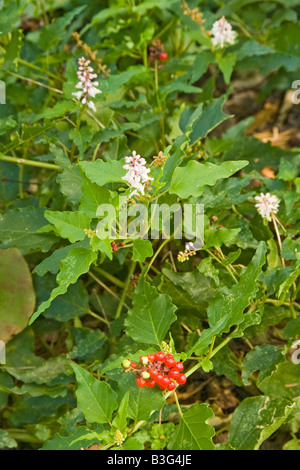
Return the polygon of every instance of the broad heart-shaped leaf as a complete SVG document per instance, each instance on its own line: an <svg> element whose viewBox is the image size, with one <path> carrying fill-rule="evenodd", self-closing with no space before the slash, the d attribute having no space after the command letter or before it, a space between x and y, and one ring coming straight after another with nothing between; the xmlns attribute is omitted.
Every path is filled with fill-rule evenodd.
<svg viewBox="0 0 300 470"><path fill-rule="evenodd" d="M108 189L103 186L99 186L95 183L92 183L83 173L82 178L82 185L81 190L82 194L80 200L80 210L90 215L90 217L95 218L97 210L100 204L109 203L110 197L110 193Z"/></svg>
<svg viewBox="0 0 300 470"><path fill-rule="evenodd" d="M72 243L79 241L84 239L86 235L83 229L88 229L90 225L91 219L88 214L81 211L73 212L69 211L50 211L46 210L44 215L47 220L55 226L55 232L63 238L67 238Z"/></svg>
<svg viewBox="0 0 300 470"><path fill-rule="evenodd" d="M229 435L228 442L235 450L257 450L265 440L275 432L287 418L293 406L289 400L283 398L274 400L267 396L257 396L253 397L245 398L236 409L233 414L229 429Z"/></svg>
<svg viewBox="0 0 300 470"><path fill-rule="evenodd" d="M107 423L111 422L112 414L117 407L117 394L112 389L108 383L96 379L91 374L81 367L74 363L71 363L72 367L75 373L78 386L76 393L78 405L78 407L84 414L87 421L91 423Z"/></svg>
<svg viewBox="0 0 300 470"><path fill-rule="evenodd" d="M210 407L206 404L193 404L188 410L184 412L179 424L176 428L176 430L168 446L168 450L213 450L214 446L212 439L215 433L214 428L206 422L215 415L214 414Z"/></svg>
<svg viewBox="0 0 300 470"><path fill-rule="evenodd" d="M133 300L133 307L128 313L125 323L125 331L133 340L138 342L156 345L160 346L161 342L165 337L171 325L177 318L174 312L177 308L172 303L168 295L158 293L155 287L151 286L143 277L136 288Z"/></svg>
<svg viewBox="0 0 300 470"><path fill-rule="evenodd" d="M35 303L35 294L29 269L26 262L17 248L13 248L6 250L0 250L0 296L1 300L0 317L0 340L6 342L15 334L23 330L27 325L28 320L34 311Z"/></svg>
<svg viewBox="0 0 300 470"><path fill-rule="evenodd" d="M211 163L207 163L203 164L196 161L192 160L184 167L177 167L172 176L170 191L171 194L175 194L184 199L188 198L190 196L199 196L202 194L204 185L212 186L220 179L227 178L246 166L248 165L248 161L226 161L219 165L215 165Z"/></svg>
<svg viewBox="0 0 300 470"><path fill-rule="evenodd" d="M32 324L38 316L46 310L57 296L67 292L68 286L75 283L80 276L88 271L90 266L97 257L97 253L85 248L76 247L71 249L65 258L61 261L60 266L61 269L56 278L58 285L51 293L48 300L41 303L38 309L30 319L29 324Z"/></svg>
<svg viewBox="0 0 300 470"><path fill-rule="evenodd" d="M257 292L258 288L256 283L258 278L261 273L261 269L265 261L266 246L264 242L260 242L256 251L256 252L248 266L242 275L238 283L234 285L230 291L224 294L220 292L210 304L208 308L208 318L211 326L215 325L224 315L228 315L229 319L223 332L228 332L231 326L240 324L244 318L243 312Z"/></svg>
<svg viewBox="0 0 300 470"><path fill-rule="evenodd" d="M133 261L144 262L144 261L147 257L151 257L153 254L153 249L150 240L149 240L138 239L134 241L133 248L133 258L132 256Z"/></svg>
<svg viewBox="0 0 300 470"><path fill-rule="evenodd" d="M102 186L108 183L123 182L122 177L125 176L126 172L123 168L124 160L114 160L104 161L99 159L93 162L89 162L83 161L79 163L79 166L90 180L92 182Z"/></svg>
<svg viewBox="0 0 300 470"><path fill-rule="evenodd" d="M129 389L130 391L128 406L128 417L132 419L136 422L143 420L148 420L150 416L151 412L160 410L165 403L165 398L160 389L157 387L150 389L146 387L142 388L137 387L135 382L135 378L130 374L126 374L124 373L122 377L119 381L119 394L122 398Z"/></svg>
<svg viewBox="0 0 300 470"><path fill-rule="evenodd" d="M22 254L26 254L33 250L40 249L44 252L49 251L52 245L60 239L52 233L36 233L40 228L46 225L47 221L44 217L44 210L40 208L30 207L12 209L0 216L0 248L8 248L17 247Z"/></svg>

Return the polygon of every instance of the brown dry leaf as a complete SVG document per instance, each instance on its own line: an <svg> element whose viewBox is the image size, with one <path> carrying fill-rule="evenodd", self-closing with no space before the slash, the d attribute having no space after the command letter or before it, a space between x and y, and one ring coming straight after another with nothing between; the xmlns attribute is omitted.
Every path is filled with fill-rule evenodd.
<svg viewBox="0 0 300 470"><path fill-rule="evenodd" d="M261 170L260 174L265 177L268 178L273 178L271 179L275 178L275 173L273 169L269 167L265 167L265 168Z"/></svg>
<svg viewBox="0 0 300 470"><path fill-rule="evenodd" d="M277 112L279 108L279 101L274 102L276 103L265 103L264 108L260 111L254 116L254 120L247 129L245 134L248 135L252 134L255 130L266 124L271 121L273 117Z"/></svg>
<svg viewBox="0 0 300 470"><path fill-rule="evenodd" d="M287 149L290 147L288 143L291 138L292 137L296 134L297 136L298 132L297 129L290 129L280 132L279 131L277 127L274 127L272 131L266 131L258 133L253 134L255 138L259 139L260 140L265 143L270 141L273 146L277 146L283 149Z"/></svg>

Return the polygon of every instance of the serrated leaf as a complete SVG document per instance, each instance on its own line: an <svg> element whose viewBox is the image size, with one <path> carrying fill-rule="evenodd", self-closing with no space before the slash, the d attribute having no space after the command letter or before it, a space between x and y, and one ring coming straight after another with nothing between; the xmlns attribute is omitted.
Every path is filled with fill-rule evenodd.
<svg viewBox="0 0 300 470"><path fill-rule="evenodd" d="M231 161L224 162L220 165L215 165L211 163L207 163L203 164L192 160L184 167L177 167L172 176L170 191L171 194L175 194L184 199L188 198L190 196L194 196L196 197L201 195L203 191L203 187L206 185L212 186L216 183L218 179L227 178L235 173L248 164L248 161Z"/></svg>
<svg viewBox="0 0 300 470"><path fill-rule="evenodd" d="M267 396L258 396L254 397L245 398L236 409L233 414L229 429L228 443L237 450L257 450L265 440L275 432L287 418L292 408L290 401L283 399L274 400Z"/></svg>
<svg viewBox="0 0 300 470"><path fill-rule="evenodd" d="M138 240L134 240L133 249L133 253L132 260L135 261L140 262L144 262L146 258L150 257L153 255L153 251L152 244L150 240L136 239Z"/></svg>
<svg viewBox="0 0 300 470"><path fill-rule="evenodd" d="M97 253L85 248L76 247L71 249L67 256L61 261L60 265L61 269L56 278L58 285L51 293L47 301L42 302L30 320L28 325L31 325L36 319L42 313L50 306L52 301L59 295L61 295L67 292L68 286L75 283L80 276L88 271L90 266L97 257Z"/></svg>
<svg viewBox="0 0 300 470"><path fill-rule="evenodd" d="M113 391L108 383L96 379L91 374L81 367L74 363L71 363L72 367L75 373L78 386L76 393L78 403L78 407L84 414L87 421L91 423L107 423L111 421L113 411L117 408L117 394Z"/></svg>
<svg viewBox="0 0 300 470"><path fill-rule="evenodd" d="M122 177L125 176L125 170L123 169L124 161L122 160L114 160L104 161L99 159L94 162L89 162L83 161L79 163L79 166L90 180L92 182L98 184L98 186L102 186L108 183L119 182L119 183L123 182Z"/></svg>
<svg viewBox="0 0 300 470"><path fill-rule="evenodd" d="M244 318L243 312L255 295L258 289L257 282L258 278L262 271L261 269L265 261L266 246L264 242L261 242L258 247L255 254L237 284L233 286L230 292L226 292L226 294L218 293L214 300L210 304L208 310L208 317L210 325L214 325L224 315L228 315L229 319L224 332L228 332L231 326L240 324Z"/></svg>
<svg viewBox="0 0 300 470"><path fill-rule="evenodd" d="M86 236L84 229L88 229L90 225L91 219L89 215L81 211L71 212L66 211L62 212L58 211L50 211L46 210L44 215L47 220L54 225L56 234L62 237L62 238L66 238L72 243L83 240Z"/></svg>
<svg viewBox="0 0 300 470"><path fill-rule="evenodd" d="M177 307L173 305L169 296L163 294L159 294L157 290L142 278L139 282L133 298L133 307L128 313L125 323L125 330L128 336L138 342L149 344L155 344L159 346L166 335L172 323L177 319L174 313Z"/></svg>
<svg viewBox="0 0 300 470"><path fill-rule="evenodd" d="M41 249L41 251L48 251L54 243L60 239L52 233L37 233L38 230L45 226L47 222L44 216L44 210L39 208L29 207L20 208L12 209L0 216L0 238L1 242L0 247L5 249L13 247L17 247L22 254L26 254L34 250Z"/></svg>
<svg viewBox="0 0 300 470"><path fill-rule="evenodd" d="M145 387L143 388L137 387L135 381L135 377L129 374L125 374L119 381L120 396L123 396L129 389L130 391L128 406L128 417L132 419L136 422L143 420L148 420L152 411L156 411L161 409L165 403L165 399L163 394L160 389L156 388L150 389Z"/></svg>
<svg viewBox="0 0 300 470"><path fill-rule="evenodd" d="M210 407L206 404L193 404L188 410L184 412L179 424L176 428L175 432L168 446L168 450L213 450L214 446L212 439L215 433L214 428L206 422L215 415L214 414Z"/></svg>

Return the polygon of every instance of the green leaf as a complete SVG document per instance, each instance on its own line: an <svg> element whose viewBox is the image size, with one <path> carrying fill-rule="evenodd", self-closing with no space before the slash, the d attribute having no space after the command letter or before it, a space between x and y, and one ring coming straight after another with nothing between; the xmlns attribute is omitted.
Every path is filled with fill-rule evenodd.
<svg viewBox="0 0 300 470"><path fill-rule="evenodd" d="M201 114L195 121L192 126L192 132L190 136L190 143L193 144L198 140L204 137L222 122L230 118L231 116L224 113L222 109L226 96L223 95L219 98L213 100L204 105L202 110L202 103L200 103L201 110Z"/></svg>
<svg viewBox="0 0 300 470"><path fill-rule="evenodd" d="M0 449L9 448L16 448L18 445L15 439L12 438L9 433L4 430L0 429Z"/></svg>
<svg viewBox="0 0 300 470"><path fill-rule="evenodd" d="M96 217L96 213L99 205L109 203L110 199L110 192L106 187L97 185L96 183L92 183L84 174L82 177L81 195L80 200L80 210L84 212L94 218Z"/></svg>
<svg viewBox="0 0 300 470"><path fill-rule="evenodd" d="M63 211L65 212L55 211L50 211L46 210L44 215L47 220L55 226L55 233L63 238L67 238L72 244L85 238L86 234L83 229L88 229L90 226L91 219L89 215L81 211L73 212Z"/></svg>
<svg viewBox="0 0 300 470"><path fill-rule="evenodd" d="M220 247L224 244L231 244L228 242L233 242L237 235L240 231L242 229L235 229L217 228L215 229L209 229L205 231L204 236L204 248L216 247Z"/></svg>
<svg viewBox="0 0 300 470"><path fill-rule="evenodd" d="M36 232L48 223L44 217L44 210L32 207L11 209L3 215L0 215L0 239L1 241L0 248L6 248L17 247L23 255L35 250L39 249L44 252L49 250L53 244L59 240L53 233L38 233Z"/></svg>
<svg viewBox="0 0 300 470"><path fill-rule="evenodd" d="M251 300L255 295L258 289L257 282L258 278L262 271L262 267L265 261L266 246L264 242L261 242L258 247L255 254L243 274L242 274L238 283L232 287L231 291L224 293L220 292L210 304L208 310L208 317L210 325L213 325L221 319L223 315L228 315L229 319L224 332L228 332L231 326L240 324L244 318L244 310L249 304Z"/></svg>
<svg viewBox="0 0 300 470"><path fill-rule="evenodd" d="M242 366L242 379L244 385L250 385L249 377L256 371L260 371L258 382L258 386L261 381L266 377L272 374L272 372L276 369L276 365L284 360L283 352L281 348L274 346L270 344L261 344L263 345L256 346L247 354L243 361Z"/></svg>
<svg viewBox="0 0 300 470"><path fill-rule="evenodd" d="M18 333L24 329L27 325L28 320L34 311L35 303L35 293L33 287L29 268L26 262L20 253L16 248L5 250L0 250L0 296L1 300L0 319L0 339L6 343L11 337L11 336Z"/></svg>
<svg viewBox="0 0 300 470"><path fill-rule="evenodd" d="M171 302L170 296L158 293L155 287L151 286L143 277L139 282L134 294L133 301L133 307L128 313L125 323L125 332L135 341L148 344L155 344L159 346L166 335L171 325L176 319L174 312L177 308Z"/></svg>
<svg viewBox="0 0 300 470"><path fill-rule="evenodd" d="M292 407L289 400L283 399L274 400L267 396L257 396L253 397L245 398L236 409L233 414L229 429L228 443L237 450L257 450L265 440L273 434L281 425L284 422L291 411Z"/></svg>
<svg viewBox="0 0 300 470"><path fill-rule="evenodd" d="M215 415L214 414L210 407L206 404L193 404L188 410L184 412L179 424L176 428L176 430L168 446L168 450L213 450L214 446L212 439L215 433L213 427L206 422Z"/></svg>
<svg viewBox="0 0 300 470"><path fill-rule="evenodd" d="M225 83L229 84L231 76L236 62L236 55L233 53L227 53L226 55L218 56L216 58L216 62L218 66L222 72L224 77Z"/></svg>
<svg viewBox="0 0 300 470"><path fill-rule="evenodd" d="M72 367L75 373L78 386L76 393L78 403L78 407L84 414L87 421L91 423L107 423L111 421L113 411L117 408L117 394L113 391L108 383L96 379L91 374L81 367L74 363L71 363Z"/></svg>
<svg viewBox="0 0 300 470"><path fill-rule="evenodd" d="M119 381L119 395L123 396L129 389L130 391L128 406L128 417L132 419L136 422L149 419L151 412L160 410L163 406L165 402L164 396L161 390L157 388L150 389L145 387L141 388L137 387L135 383L135 378L130 374L124 373L122 377Z"/></svg>
<svg viewBox="0 0 300 470"><path fill-rule="evenodd" d="M28 325L31 325L36 319L42 313L50 306L52 301L59 295L61 295L67 292L68 286L75 283L80 276L88 271L90 266L95 260L97 257L97 253L85 248L76 247L71 249L66 257L60 262L61 269L57 277L58 286L52 291L50 296L47 301L42 302L30 320Z"/></svg>
<svg viewBox="0 0 300 470"><path fill-rule="evenodd" d="M121 433L124 434L126 430L128 412L128 408L130 395L130 390L127 390L127 391L124 395L119 406L117 413L112 423L112 426L116 429L120 430Z"/></svg>
<svg viewBox="0 0 300 470"><path fill-rule="evenodd" d="M279 298L284 298L286 294L295 281L296 281L300 274L300 263L298 264L297 264L294 270L289 274L281 285L280 285L277 296Z"/></svg>
<svg viewBox="0 0 300 470"><path fill-rule="evenodd" d="M60 167L60 171L57 177L57 182L59 183L61 192L63 193L66 198L66 201L74 205L78 204L81 196L81 188L82 180L79 167L76 163L71 163L68 157L67 158L62 149L52 144L50 146L50 150L54 155L54 159L56 164Z"/></svg>
<svg viewBox="0 0 300 470"><path fill-rule="evenodd" d="M218 166L211 163L207 163L203 164L192 160L184 167L177 167L172 176L170 191L171 194L175 194L184 199L188 198L190 196L199 196L202 194L204 185L213 186L216 182L218 180L222 178L227 178L235 173L248 164L248 161L227 161Z"/></svg>
<svg viewBox="0 0 300 470"><path fill-rule="evenodd" d="M122 177L125 176L125 171L123 168L124 160L114 160L104 161L99 159L94 162L89 162L83 161L79 163L79 166L90 180L91 182L95 183L99 186L102 186L108 183L119 182L123 182Z"/></svg>
<svg viewBox="0 0 300 470"><path fill-rule="evenodd" d="M147 257L151 257L153 255L153 251L152 244L149 240L137 239L138 240L134 240L133 249L133 254L132 259L133 261L144 262Z"/></svg>

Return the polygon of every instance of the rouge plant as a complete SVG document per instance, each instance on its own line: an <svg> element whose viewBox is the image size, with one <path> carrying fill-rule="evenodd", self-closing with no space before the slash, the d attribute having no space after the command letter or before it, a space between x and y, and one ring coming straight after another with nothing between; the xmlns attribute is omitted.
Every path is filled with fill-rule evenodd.
<svg viewBox="0 0 300 470"><path fill-rule="evenodd" d="M65 2L55 0L39 2L1 0L0 5L0 377L0 449L183 450L214 450L299 449L300 396L299 373L299 297L300 251L299 106L295 84L300 76L299 47L299 2L294 0L261 2L160 0Z"/></svg>

